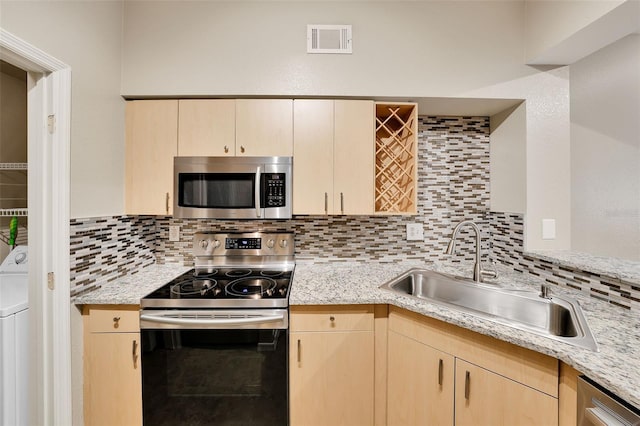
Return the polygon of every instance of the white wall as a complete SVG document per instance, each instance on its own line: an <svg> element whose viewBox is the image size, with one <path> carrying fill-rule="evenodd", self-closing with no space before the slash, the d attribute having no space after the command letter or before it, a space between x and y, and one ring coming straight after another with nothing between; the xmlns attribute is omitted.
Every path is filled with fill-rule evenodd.
<svg viewBox="0 0 640 426"><path fill-rule="evenodd" d="M0 26L10 32L69 65L72 69L71 189L70 217L86 217L122 214L124 209L124 103L120 96L122 1L13 1L1 0L0 5Z"/></svg>
<svg viewBox="0 0 640 426"><path fill-rule="evenodd" d="M526 13L525 26L526 41L524 54L526 63L567 64L572 62L562 61L562 56L571 55L571 51L581 50L581 43L573 44L567 51L557 52L555 57L550 56L549 52L558 48L577 33L586 28L625 2L625 0L574 0L568 1L546 0L525 0ZM615 40L607 40L599 48Z"/></svg>
<svg viewBox="0 0 640 426"><path fill-rule="evenodd" d="M640 35L636 34L627 37L595 53L571 66L571 118L572 250L587 252L598 255L618 257L640 261Z"/></svg>
<svg viewBox="0 0 640 426"><path fill-rule="evenodd" d="M490 184L491 190L490 205L492 211L516 213L524 214L526 210L526 190L527 186L526 177L526 104L522 103L513 108L494 115L490 117L491 134L490 139Z"/></svg>
<svg viewBox="0 0 640 426"><path fill-rule="evenodd" d="M315 2L309 1L262 2L258 1L217 2L185 2L179 1L145 2L125 2L124 44L122 93L129 96L178 95L272 95L297 96L305 95L350 96L456 96L466 91L537 73L535 69L525 66L522 60L522 42L523 3L510 1L420 1L416 2L374 1ZM306 50L306 24L353 24L353 55L307 55Z"/></svg>

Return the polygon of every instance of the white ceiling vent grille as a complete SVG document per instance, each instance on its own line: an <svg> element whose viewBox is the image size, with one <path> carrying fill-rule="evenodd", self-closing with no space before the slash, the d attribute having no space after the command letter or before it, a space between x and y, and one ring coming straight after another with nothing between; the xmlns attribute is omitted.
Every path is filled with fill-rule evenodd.
<svg viewBox="0 0 640 426"><path fill-rule="evenodd" d="M352 54L352 25L307 25L307 53L327 53Z"/></svg>

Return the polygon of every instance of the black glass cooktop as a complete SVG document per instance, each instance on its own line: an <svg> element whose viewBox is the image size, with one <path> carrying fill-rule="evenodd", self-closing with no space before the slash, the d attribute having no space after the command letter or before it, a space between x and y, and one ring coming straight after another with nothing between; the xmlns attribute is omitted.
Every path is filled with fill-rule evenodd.
<svg viewBox="0 0 640 426"><path fill-rule="evenodd" d="M288 296L292 272L273 269L254 269L236 267L228 268L201 270L193 269L183 274L159 289L146 296L143 300L168 300L183 299L188 300L265 299L286 299Z"/></svg>

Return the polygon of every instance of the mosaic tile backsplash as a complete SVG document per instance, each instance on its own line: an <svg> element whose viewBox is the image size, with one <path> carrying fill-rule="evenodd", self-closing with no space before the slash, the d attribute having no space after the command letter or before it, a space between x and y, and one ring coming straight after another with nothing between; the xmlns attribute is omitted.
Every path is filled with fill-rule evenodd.
<svg viewBox="0 0 640 426"><path fill-rule="evenodd" d="M71 293L72 297L91 290L105 283L126 275L132 274L155 262L154 247L156 237L155 232L156 226L154 217L138 217L118 216L104 218L72 219L70 225L70 260Z"/></svg>
<svg viewBox="0 0 640 426"><path fill-rule="evenodd" d="M181 262L188 265L193 263L191 248L193 233L201 231L227 232L232 231L293 231L296 235L296 257L301 260L312 259L317 262L417 260L435 261L451 258L443 253L455 225L462 220L474 220L482 231L484 261L492 259L509 266L520 272L543 276L550 283L569 286L628 309L640 309L640 289L637 285L576 270L569 271L523 254L524 224L522 215L490 211L489 150L489 117L442 117L420 116L418 126L418 214L414 216L297 216L287 221L252 221L175 219L171 217L140 216L136 217L123 216L95 219L75 219L71 221L71 287L72 296L88 291L106 282L131 273L153 263ZM475 252L474 234L467 229L460 232L454 261L472 260ZM421 223L424 228L424 241L405 241L407 223ZM180 242L169 242L168 233L169 225L179 225Z"/></svg>

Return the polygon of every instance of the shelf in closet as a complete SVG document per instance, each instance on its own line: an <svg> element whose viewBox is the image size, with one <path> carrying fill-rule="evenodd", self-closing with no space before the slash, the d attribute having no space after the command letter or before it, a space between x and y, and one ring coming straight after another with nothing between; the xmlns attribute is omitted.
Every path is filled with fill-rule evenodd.
<svg viewBox="0 0 640 426"><path fill-rule="evenodd" d="M26 208L11 208L9 209L0 209L0 217L9 217L13 216L26 217L28 216L28 209Z"/></svg>
<svg viewBox="0 0 640 426"><path fill-rule="evenodd" d="M9 208L7 209L0 209L0 217L12 217L10 216L27 217L28 215L28 208ZM24 171L28 170L28 163L16 163L10 162L8 163L0 163L0 171L4 170L9 171Z"/></svg>
<svg viewBox="0 0 640 426"><path fill-rule="evenodd" d="M28 163L0 163L0 170L28 170Z"/></svg>

